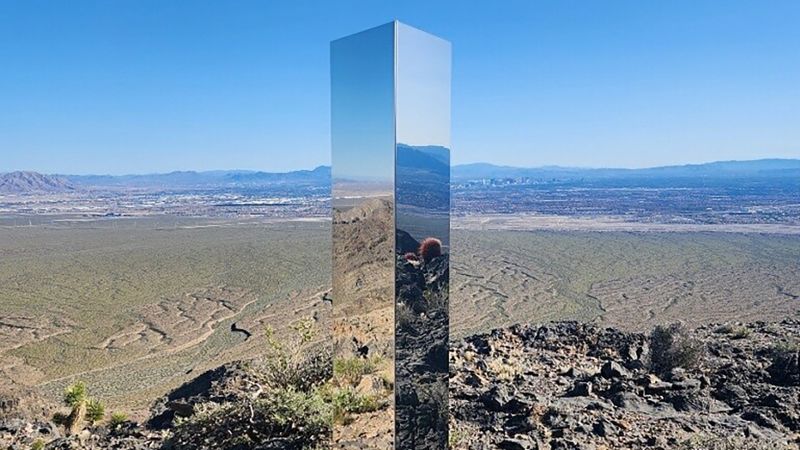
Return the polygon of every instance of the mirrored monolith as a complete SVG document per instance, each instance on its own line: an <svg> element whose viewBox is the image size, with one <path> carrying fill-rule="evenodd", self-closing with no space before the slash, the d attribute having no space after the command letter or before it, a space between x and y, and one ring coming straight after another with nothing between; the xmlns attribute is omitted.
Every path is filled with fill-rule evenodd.
<svg viewBox="0 0 800 450"><path fill-rule="evenodd" d="M397 21L334 41L331 46L333 217L334 385L336 400L333 440L335 448L406 449L447 448L448 416L448 347L450 164L450 43Z"/></svg>

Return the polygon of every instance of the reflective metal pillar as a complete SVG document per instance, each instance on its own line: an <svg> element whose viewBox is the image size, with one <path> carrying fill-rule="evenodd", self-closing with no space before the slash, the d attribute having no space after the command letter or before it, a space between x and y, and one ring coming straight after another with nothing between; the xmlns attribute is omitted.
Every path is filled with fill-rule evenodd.
<svg viewBox="0 0 800 450"><path fill-rule="evenodd" d="M338 404L334 428L334 448L444 449L447 445L448 419L448 358L450 114L451 51L449 42L398 22L394 22L334 41L331 45L333 216L334 374Z"/></svg>

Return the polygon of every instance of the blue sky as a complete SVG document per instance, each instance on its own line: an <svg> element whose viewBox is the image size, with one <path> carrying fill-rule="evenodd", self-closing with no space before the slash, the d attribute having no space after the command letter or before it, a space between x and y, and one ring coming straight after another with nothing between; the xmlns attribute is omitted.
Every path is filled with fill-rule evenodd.
<svg viewBox="0 0 800 450"><path fill-rule="evenodd" d="M378 1L165 1L161 0L73 1L0 0L0 171L27 169L63 173L121 173L238 168L281 170L311 167L329 162L329 41L396 18L453 42L452 158L455 163L486 161L502 164L640 167L676 163L771 157L800 157L800 1L531 1L507 2L431 1L382 2Z"/></svg>

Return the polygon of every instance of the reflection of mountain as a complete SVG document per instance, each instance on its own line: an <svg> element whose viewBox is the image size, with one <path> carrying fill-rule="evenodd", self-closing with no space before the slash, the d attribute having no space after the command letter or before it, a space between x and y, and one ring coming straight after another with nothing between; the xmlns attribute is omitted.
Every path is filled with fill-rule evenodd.
<svg viewBox="0 0 800 450"><path fill-rule="evenodd" d="M450 192L449 179L450 170L449 163L449 149L438 146L423 146L415 147L402 144L397 145L397 157L396 178L398 213L402 214L402 206L412 206L432 211L444 211L449 210L450 204L449 196Z"/></svg>
<svg viewBox="0 0 800 450"><path fill-rule="evenodd" d="M407 170L436 174L442 176L449 176L449 149L439 146L410 146L403 144L397 144L397 162L398 169L402 167Z"/></svg>

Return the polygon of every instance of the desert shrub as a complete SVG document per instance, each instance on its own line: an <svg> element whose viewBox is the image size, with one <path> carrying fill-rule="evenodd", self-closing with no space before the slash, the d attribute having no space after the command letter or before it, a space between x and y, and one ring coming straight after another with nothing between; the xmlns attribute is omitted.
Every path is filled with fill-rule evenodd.
<svg viewBox="0 0 800 450"><path fill-rule="evenodd" d="M455 428L451 423L448 435L448 449L455 450L461 448L467 437L467 433L459 428Z"/></svg>
<svg viewBox="0 0 800 450"><path fill-rule="evenodd" d="M800 346L783 344L779 344L769 349L769 357L771 361L768 371L771 376L774 383L782 385L800 385Z"/></svg>
<svg viewBox="0 0 800 450"><path fill-rule="evenodd" d="M306 391L324 383L331 378L331 363L332 357L330 348L326 346L314 346L310 343L317 334L313 324L313 319L302 319L291 326L297 332L283 340L276 339L273 328L268 327L266 331L267 350L260 371L267 387L293 387L299 391Z"/></svg>
<svg viewBox="0 0 800 450"><path fill-rule="evenodd" d="M190 417L179 420L168 445L175 450L199 449L197 450L255 448L316 449L326 448L332 423L333 411L330 385L332 360L330 349L325 346L315 346L312 342L316 335L313 319L303 319L291 325L295 333L279 340L271 327L266 330L267 349L263 362L250 367L263 386L257 398L243 398L222 404L211 402L196 405L196 413Z"/></svg>
<svg viewBox="0 0 800 450"><path fill-rule="evenodd" d="M703 359L704 347L700 341L692 337L684 324L676 323L668 326L656 326L650 335L651 357L651 367L654 372L663 375L668 375L671 370L675 368L696 369Z"/></svg>
<svg viewBox="0 0 800 450"><path fill-rule="evenodd" d="M319 388L308 392L301 392L291 388L272 389L268 394L254 401L244 401L219 405L211 403L203 405L197 413L191 417L183 420L176 426L170 444L175 450L196 449L212 449L229 450L252 447L259 444L259 448L313 449L325 447L331 428L331 405Z"/></svg>
<svg viewBox="0 0 800 450"><path fill-rule="evenodd" d="M520 371L520 365L507 360L504 358L493 358L488 362L487 366L496 376L500 380L506 382L513 382L519 373Z"/></svg>
<svg viewBox="0 0 800 450"><path fill-rule="evenodd" d="M432 237L427 237L429 238L424 239L420 245L419 251L419 255L424 262L428 262L436 257L441 256L442 252L442 244L440 240Z"/></svg>
<svg viewBox="0 0 800 450"><path fill-rule="evenodd" d="M745 339L749 337L752 332L749 328L742 326L737 326L729 324L726 324L719 327L716 331L717 333L729 335L733 339Z"/></svg>
<svg viewBox="0 0 800 450"><path fill-rule="evenodd" d="M120 412L115 412L111 414L109 422L109 427L113 429L118 427L125 423L128 419L127 414Z"/></svg>
<svg viewBox="0 0 800 450"><path fill-rule="evenodd" d="M82 403L86 402L88 398L87 389L85 383L81 381L78 381L65 389L64 399L64 403L68 406L73 407Z"/></svg>
<svg viewBox="0 0 800 450"><path fill-rule="evenodd" d="M397 325L399 329L409 331L414 329L414 325L416 320L416 315L408 305L404 303L399 303L396 308L395 313L395 317Z"/></svg>
<svg viewBox="0 0 800 450"><path fill-rule="evenodd" d="M449 301L448 295L449 293L447 284L443 284L440 290L426 290L423 294L427 307L427 312L429 315L435 312L446 312L448 309Z"/></svg>
<svg viewBox="0 0 800 450"><path fill-rule="evenodd" d="M351 414L357 414L376 411L385 405L377 396L360 394L350 387L345 387L336 389L332 393L333 417L334 423L348 423L351 419Z"/></svg>
<svg viewBox="0 0 800 450"><path fill-rule="evenodd" d="M100 401L90 398L85 383L79 381L65 389L63 403L71 409L69 414L56 413L52 418L55 423L63 426L69 434L76 434L83 430L84 426L87 421L92 425L102 420L105 414L105 407Z"/></svg>
<svg viewBox="0 0 800 450"><path fill-rule="evenodd" d="M86 409L86 419L93 425L100 421L104 418L105 414L105 406L100 402L93 399L87 400Z"/></svg>
<svg viewBox="0 0 800 450"><path fill-rule="evenodd" d="M44 450L45 446L45 442L41 439L37 439L31 446L31 450Z"/></svg>
<svg viewBox="0 0 800 450"><path fill-rule="evenodd" d="M333 375L339 385L350 385L354 386L359 383L363 376L374 373L382 360L380 356L374 356L369 358L354 357L344 358L338 358L334 360L333 369Z"/></svg>

